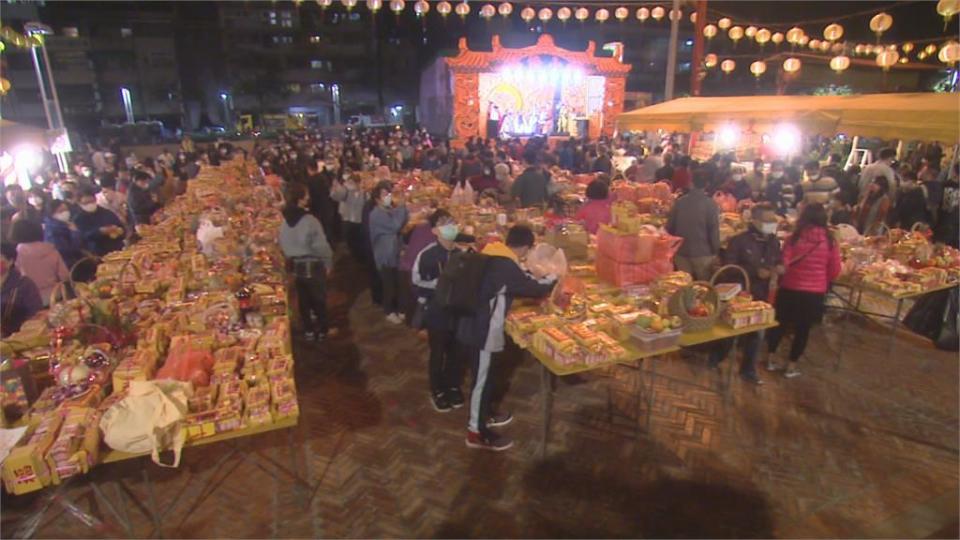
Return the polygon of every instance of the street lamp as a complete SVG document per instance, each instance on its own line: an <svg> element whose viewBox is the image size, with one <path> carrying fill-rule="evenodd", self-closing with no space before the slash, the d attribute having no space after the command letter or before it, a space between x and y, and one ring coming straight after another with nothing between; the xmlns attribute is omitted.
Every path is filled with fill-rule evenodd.
<svg viewBox="0 0 960 540"><path fill-rule="evenodd" d="M36 21L24 23L24 30L27 36L38 36L39 47L31 45L30 49L46 118L49 130L59 130L66 139L66 152L59 152L55 154L61 172L65 172L69 169L65 153L70 151L69 138L67 137L57 90L43 36L55 34L50 26ZM44 74L49 85L50 95L52 99L52 111L44 80ZM43 70L40 65L40 54L43 58Z"/></svg>
<svg viewBox="0 0 960 540"><path fill-rule="evenodd" d="M120 91L122 102L123 107L125 112L126 119L126 123L130 124L134 124L134 115L132 105L132 98L131 91L125 87L121 87Z"/></svg>
<svg viewBox="0 0 960 540"><path fill-rule="evenodd" d="M231 123L230 104L230 94L223 92L219 94L223 107L224 117L224 128L228 128Z"/></svg>

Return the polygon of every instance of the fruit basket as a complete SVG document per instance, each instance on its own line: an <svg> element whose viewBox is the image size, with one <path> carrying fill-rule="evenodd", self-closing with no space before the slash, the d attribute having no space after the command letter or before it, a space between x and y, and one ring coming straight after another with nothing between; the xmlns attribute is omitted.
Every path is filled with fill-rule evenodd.
<svg viewBox="0 0 960 540"><path fill-rule="evenodd" d="M719 314L719 299L716 290L711 283L703 281L695 281L689 285L681 287L669 298L668 305L670 314L681 319L684 333L693 333L708 330L713 327Z"/></svg>

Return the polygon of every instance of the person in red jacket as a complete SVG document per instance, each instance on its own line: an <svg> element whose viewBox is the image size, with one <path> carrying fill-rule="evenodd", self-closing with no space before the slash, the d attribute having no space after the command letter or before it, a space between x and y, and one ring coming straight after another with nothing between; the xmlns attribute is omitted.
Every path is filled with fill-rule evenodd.
<svg viewBox="0 0 960 540"><path fill-rule="evenodd" d="M600 224L607 224L611 222L611 206L612 202L609 197L609 191L607 183L599 180L595 180L587 186L586 195L589 200L577 212L573 219L584 222L584 228L591 234L596 234Z"/></svg>
<svg viewBox="0 0 960 540"><path fill-rule="evenodd" d="M827 212L823 206L815 203L805 206L797 222L795 231L783 246L783 262L785 269L775 300L776 319L781 324L768 334L768 347L771 354L775 353L787 326L794 327L795 335L789 354L789 364L784 375L789 379L800 375L797 365L799 358L803 355L812 326L820 321L823 315L825 295L832 281L839 275L841 266L839 246L827 228ZM767 367L771 372L782 368L770 359Z"/></svg>

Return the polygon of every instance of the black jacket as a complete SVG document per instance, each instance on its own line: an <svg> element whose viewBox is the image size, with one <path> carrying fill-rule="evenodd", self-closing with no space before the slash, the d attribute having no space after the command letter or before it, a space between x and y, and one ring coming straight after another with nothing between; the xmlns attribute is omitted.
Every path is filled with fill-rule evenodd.
<svg viewBox="0 0 960 540"><path fill-rule="evenodd" d="M417 294L418 302L423 303L425 311L424 323L427 329L453 332L456 328L456 318L444 312L442 308L435 304L435 291L438 280L443 269L447 262L452 251L460 251L455 247L451 252L437 242L431 242L416 257L412 270L412 281Z"/></svg>
<svg viewBox="0 0 960 540"><path fill-rule="evenodd" d="M759 232L751 225L748 230L732 237L722 255L723 264L734 264L742 267L746 270L750 280L750 292L754 299L765 301L769 296L769 279L761 279L757 273L760 268L771 270L782 262L782 257L779 240L773 235L765 235ZM721 282L738 282L744 285L741 272L729 271L722 274Z"/></svg>

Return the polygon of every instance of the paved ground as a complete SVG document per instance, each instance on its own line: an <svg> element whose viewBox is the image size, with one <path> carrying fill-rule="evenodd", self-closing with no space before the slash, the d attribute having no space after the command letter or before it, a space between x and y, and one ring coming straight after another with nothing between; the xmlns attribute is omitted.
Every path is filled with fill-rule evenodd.
<svg viewBox="0 0 960 540"><path fill-rule="evenodd" d="M515 371L505 404L517 418L505 431L518 441L508 453L494 454L468 450L463 443L466 410L436 414L427 401L424 343L408 330L387 326L363 289L363 273L341 259L331 304L341 335L322 346L299 349L297 366L302 418L291 444L285 433L262 435L241 451L252 459L231 458L215 467L229 446L222 444L186 450L181 470L149 469L160 506L176 505L163 521L165 536L187 537L958 537L958 355L934 350L922 341L901 338L894 357L887 357L887 342L876 326L860 322L842 329L831 317L813 336L802 378L787 381L763 372L768 384L759 389L734 381L729 403L718 390L721 379L696 356L659 361L650 431L634 432L632 421L607 419L608 394L617 410L632 410L634 372L622 368L557 386L553 440L546 459L539 459L540 406L538 369L514 351L503 360ZM88 529L56 502L36 533L41 537L151 536L152 524L134 504L127 508L134 530ZM94 476L111 498L116 479L124 479L133 497L148 501L137 463L99 467ZM45 501L45 495L3 499L2 536L8 538L30 510ZM311 488L297 488L253 450L300 471ZM103 503L80 495L75 506L109 518ZM833 367L838 335L847 332L847 353L838 372ZM81 492L66 491L67 500Z"/></svg>

